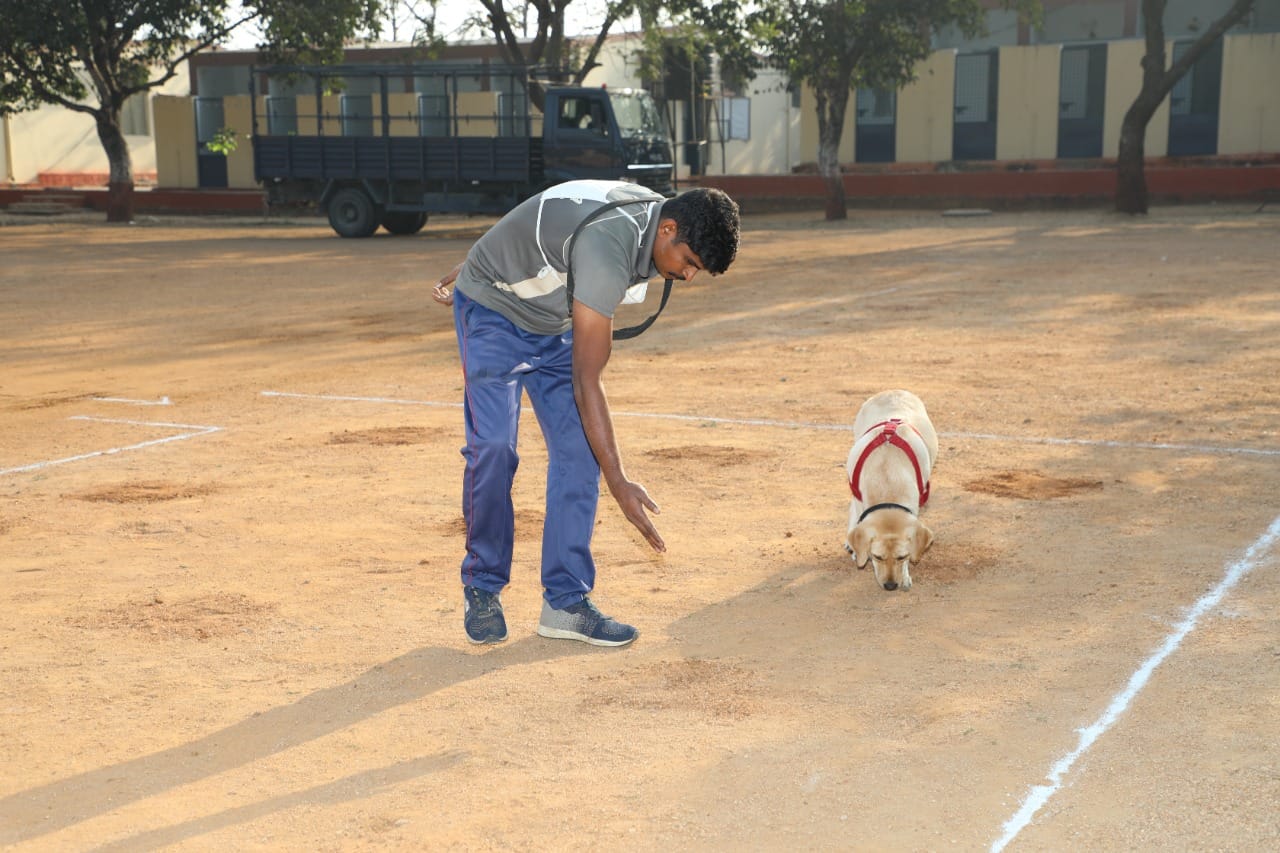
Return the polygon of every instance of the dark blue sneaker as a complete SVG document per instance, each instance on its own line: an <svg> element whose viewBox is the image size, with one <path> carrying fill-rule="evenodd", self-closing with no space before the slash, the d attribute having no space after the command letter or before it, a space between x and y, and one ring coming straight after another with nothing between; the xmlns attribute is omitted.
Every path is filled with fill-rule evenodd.
<svg viewBox="0 0 1280 853"><path fill-rule="evenodd" d="M499 595L471 586L464 586L464 623L468 640L474 644L498 643L507 639L508 633Z"/></svg>
<svg viewBox="0 0 1280 853"><path fill-rule="evenodd" d="M537 631L538 635L549 638L571 639L599 646L622 646L631 643L639 635L636 628L619 622L601 613L587 597L580 602L562 610L554 609L544 600L540 621Z"/></svg>

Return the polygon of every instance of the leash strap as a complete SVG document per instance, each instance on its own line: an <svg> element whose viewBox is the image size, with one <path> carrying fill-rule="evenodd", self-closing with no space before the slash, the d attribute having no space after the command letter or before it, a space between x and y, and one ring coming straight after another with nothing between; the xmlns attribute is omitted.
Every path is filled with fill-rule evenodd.
<svg viewBox="0 0 1280 853"><path fill-rule="evenodd" d="M655 199L626 199L607 203L598 208L578 224L570 238L566 255L566 265L567 269L566 282L567 303L570 316L572 316L574 283L573 272L573 250L578 236L587 225L608 211L630 204L644 204L655 203ZM645 321L635 326L612 330L612 340L625 340L635 338L649 328L666 307L673 285L672 279L665 279L663 292L658 310Z"/></svg>

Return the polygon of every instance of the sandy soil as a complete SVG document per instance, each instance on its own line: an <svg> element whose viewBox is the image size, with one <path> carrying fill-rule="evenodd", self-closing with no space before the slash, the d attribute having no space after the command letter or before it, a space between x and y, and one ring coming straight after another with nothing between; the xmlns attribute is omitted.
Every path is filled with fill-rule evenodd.
<svg viewBox="0 0 1280 853"><path fill-rule="evenodd" d="M607 380L627 467L659 501L668 554L653 555L611 502L602 502L596 541L601 606L642 629L636 645L616 651L535 637L545 456L534 419L526 418L516 495L519 533L513 583L503 595L512 635L501 647L472 648L461 633L460 376L449 317L426 292L489 222L443 219L416 237L342 241L317 222L144 220L133 226L50 220L0 230L0 848L15 850L987 850L1269 850L1280 836L1280 287L1280 214L1223 206L1161 209L1139 220L1098 211L964 217L859 211L843 224L804 214L747 217L740 260L727 276L678 288L667 313L642 339L617 345ZM841 550L848 494L843 471L855 411L866 395L897 386L922 396L942 437L927 519L938 537L907 592L882 592Z"/></svg>

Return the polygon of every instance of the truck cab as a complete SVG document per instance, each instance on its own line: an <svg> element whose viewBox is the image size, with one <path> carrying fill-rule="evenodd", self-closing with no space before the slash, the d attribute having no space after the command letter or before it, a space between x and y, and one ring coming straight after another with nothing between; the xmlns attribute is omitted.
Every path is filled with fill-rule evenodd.
<svg viewBox="0 0 1280 853"><path fill-rule="evenodd" d="M675 194L672 185L673 161L670 142L657 106L649 93L638 89L619 89L567 87L549 89L546 95L543 125L543 152L545 180L548 185L570 180L586 178L633 181L668 196Z"/></svg>

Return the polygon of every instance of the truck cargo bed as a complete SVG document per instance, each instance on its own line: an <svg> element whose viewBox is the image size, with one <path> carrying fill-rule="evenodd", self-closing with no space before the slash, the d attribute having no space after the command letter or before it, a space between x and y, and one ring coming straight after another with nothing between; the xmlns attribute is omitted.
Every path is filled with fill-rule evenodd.
<svg viewBox="0 0 1280 853"><path fill-rule="evenodd" d="M540 140L524 137L517 137L303 136L259 136L254 139L255 173L259 180L284 179L360 179L402 181L528 182L541 161Z"/></svg>

